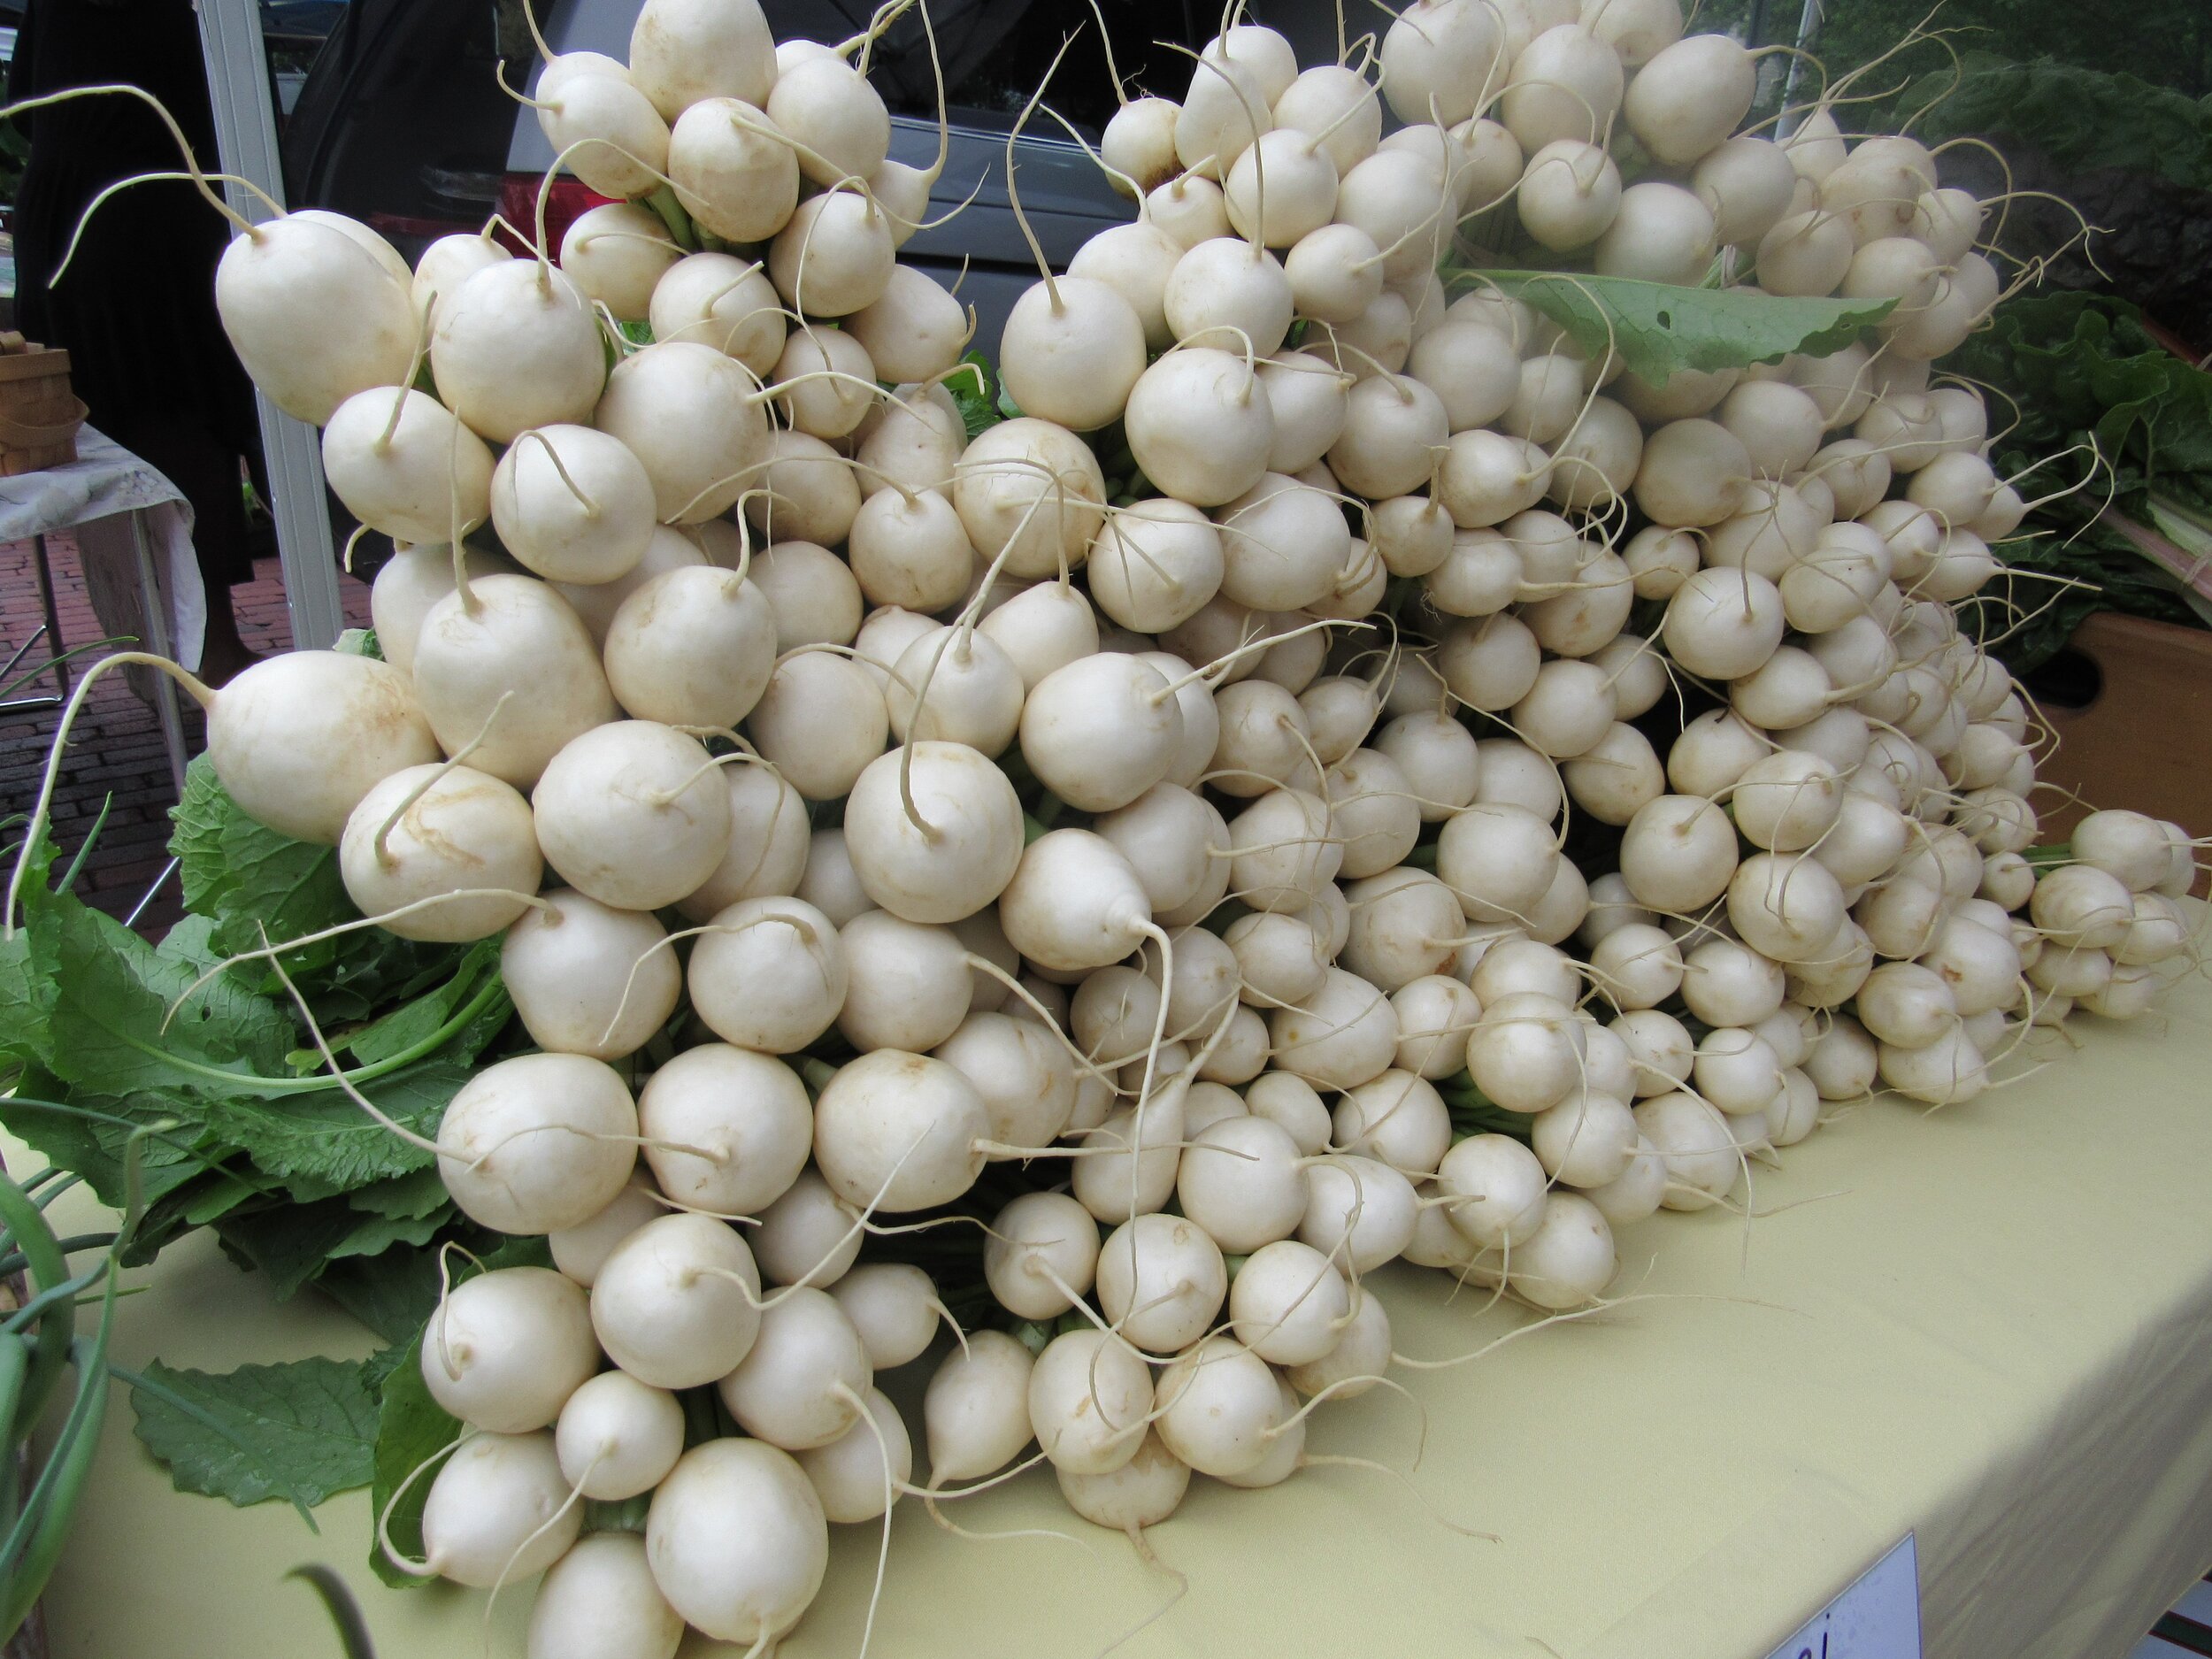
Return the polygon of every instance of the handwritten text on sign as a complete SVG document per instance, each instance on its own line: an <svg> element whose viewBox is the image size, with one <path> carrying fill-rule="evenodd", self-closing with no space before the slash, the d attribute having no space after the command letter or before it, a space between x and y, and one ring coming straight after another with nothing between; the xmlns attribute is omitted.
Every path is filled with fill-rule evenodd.
<svg viewBox="0 0 2212 1659"><path fill-rule="evenodd" d="M1909 1532L1896 1546L1772 1654L1770 1659L1922 1659L1915 1536Z"/></svg>

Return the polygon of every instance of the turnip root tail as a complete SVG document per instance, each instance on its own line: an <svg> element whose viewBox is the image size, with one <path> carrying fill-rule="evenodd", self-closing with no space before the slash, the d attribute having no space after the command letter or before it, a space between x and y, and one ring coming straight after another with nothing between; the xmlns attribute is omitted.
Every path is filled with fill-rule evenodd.
<svg viewBox="0 0 2212 1659"><path fill-rule="evenodd" d="M279 204L250 179L227 173L204 173L182 170L149 172L119 180L104 188L90 200L80 215L63 255L48 279L50 286L60 282L72 262L84 230L95 212L111 196L135 184L153 181L200 183L211 180L236 186L259 199L273 217L284 211Z"/></svg>
<svg viewBox="0 0 2212 1659"><path fill-rule="evenodd" d="M0 120L8 120L24 113L86 96L116 95L135 98L151 109L174 140L189 177L206 201L246 236L257 236L257 228L212 189L209 176L199 167L189 142L173 116L159 100L142 88L128 84L106 83L74 88L14 103L0 110Z"/></svg>
<svg viewBox="0 0 2212 1659"><path fill-rule="evenodd" d="M454 1454L475 1438L477 1431L468 1431L426 1456L413 1468L396 1486L376 1518L376 1537L379 1548L388 1565L416 1578L434 1578L440 1576L440 1569L426 1557L423 1562L414 1562L401 1554L390 1538L389 1525L393 1511L417 1479L432 1467Z"/></svg>
<svg viewBox="0 0 2212 1659"><path fill-rule="evenodd" d="M1465 1525L1447 1517L1406 1473L1378 1460L1348 1455L1302 1453L1299 1461L1300 1468L1325 1467L1356 1468L1381 1474L1399 1483L1436 1523L1463 1537L1495 1543L1503 1542L1500 1535Z"/></svg>
<svg viewBox="0 0 2212 1659"><path fill-rule="evenodd" d="M860 1423L874 1439L881 1462L884 1501L880 1543L858 1659L865 1659L885 1581L891 1536L892 1511L897 1494L889 1445L867 1401L864 1400L841 1380L833 1384L830 1392L852 1407Z"/></svg>
<svg viewBox="0 0 2212 1659"><path fill-rule="evenodd" d="M1190 1586L1187 1575L1163 1562L1149 1544L1143 1527L1132 1521L1123 1529L1138 1557L1145 1564L1173 1579L1177 1586L1163 1602L1135 1624L1126 1629L1100 1650L1094 1659L1104 1659L1169 1613L1189 1592Z"/></svg>
<svg viewBox="0 0 2212 1659"><path fill-rule="evenodd" d="M1005 147L1006 164L1005 175L1010 206L1036 265L1056 313L1064 309L1061 295L1051 267L1020 204L1017 181L1016 144L1028 119L1036 111L1051 80L1083 27L1079 25L1064 38L1037 87L1010 128Z"/></svg>

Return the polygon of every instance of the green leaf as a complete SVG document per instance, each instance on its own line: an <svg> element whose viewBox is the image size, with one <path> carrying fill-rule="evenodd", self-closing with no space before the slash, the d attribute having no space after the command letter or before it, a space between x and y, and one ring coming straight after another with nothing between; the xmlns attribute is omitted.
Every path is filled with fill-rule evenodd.
<svg viewBox="0 0 2212 1659"><path fill-rule="evenodd" d="M2183 187L2212 190L2212 106L2134 77L2054 61L2014 63L1985 53L1967 56L1958 73L1947 69L1923 77L1898 97L1899 115L1914 115L1916 135L1930 144L1962 134L2025 141L2070 173L2118 169L2156 174Z"/></svg>
<svg viewBox="0 0 2212 1659"><path fill-rule="evenodd" d="M364 1213L402 1218L419 1217L440 1213L450 1204L449 1195L435 1166L429 1166L412 1172L363 1187L347 1194L349 1206Z"/></svg>
<svg viewBox="0 0 2212 1659"><path fill-rule="evenodd" d="M41 986L34 977L28 929L19 929L11 936L0 939L0 1079L23 1063L37 1057L45 1051L46 1018Z"/></svg>
<svg viewBox="0 0 2212 1659"><path fill-rule="evenodd" d="M279 945L357 918L357 913L346 895L334 849L286 841L257 856L254 847L273 834L253 825L226 834L225 844L232 860L231 884L221 904L213 943L227 955L238 955L261 948L265 943ZM342 941L331 939L285 956L287 970L305 970L328 964L342 949ZM240 814L234 826L250 825Z"/></svg>
<svg viewBox="0 0 2212 1659"><path fill-rule="evenodd" d="M263 1099L248 1094L204 1101L198 1109L213 1133L246 1150L257 1168L278 1178L302 1177L343 1189L424 1168L433 1155L396 1136L343 1091L334 1087ZM389 1119L425 1138L434 1137L445 1106L473 1073L464 1061L440 1056L416 1063L381 1078L358 1083L357 1091Z"/></svg>
<svg viewBox="0 0 2212 1659"><path fill-rule="evenodd" d="M374 1064L424 1041L463 1005L490 974L496 972L500 953L498 940L480 941L463 956L450 979L439 987L413 999L352 1033L342 1045L364 1064Z"/></svg>
<svg viewBox="0 0 2212 1659"><path fill-rule="evenodd" d="M459 1437L461 1425L430 1395L420 1371L420 1333L410 1341L382 1384L373 1455L372 1514L388 1519L386 1530L394 1548L409 1560L419 1560L423 1553L420 1517L434 1474L421 1466ZM368 1556L373 1569L384 1582L396 1588L419 1588L426 1580L403 1571L387 1560L380 1541L373 1536Z"/></svg>
<svg viewBox="0 0 2212 1659"><path fill-rule="evenodd" d="M156 1233L155 1217L166 1197L212 1169L219 1156L198 1147L204 1133L182 1102L156 1094L110 1098L81 1091L65 1100L71 1092L53 1073L32 1065L18 1079L13 1094L0 1098L0 1125L56 1165L81 1175L102 1202L119 1209L127 1202L125 1147L134 1130L168 1119L177 1126L146 1136L140 1142L141 1181L150 1216L138 1236L142 1243Z"/></svg>
<svg viewBox="0 0 2212 1659"><path fill-rule="evenodd" d="M2008 564L2086 585L2064 589L2042 582L2020 584L2028 617L1997 644L2008 665L2022 672L2057 651L2085 616L2103 608L2189 625L2198 620L2172 574L2147 553L2141 526L2185 527L2212 505L2212 377L2177 357L2150 334L2135 307L2108 297L2076 291L2018 296L1999 306L1989 327L1970 337L1946 365L1998 390L1991 403L2017 411L1992 446L2000 476L2017 476L2020 493L2039 500L2016 538L1996 549Z"/></svg>
<svg viewBox="0 0 2212 1659"><path fill-rule="evenodd" d="M147 1091L229 1093L283 1074L285 1055L294 1044L294 1028L280 1009L220 976L200 987L171 1020L167 1010L198 975L188 964L163 956L117 920L64 895L44 895L31 906L32 960L53 986L50 1027L52 1069L63 1080L111 1095Z"/></svg>
<svg viewBox="0 0 2212 1659"><path fill-rule="evenodd" d="M28 926L17 926L0 941L0 1083L48 1052L51 988L50 975L33 958ZM30 849L23 883L27 900L47 890L54 846L42 833ZM0 866L12 874L15 859L24 851L20 841L0 849Z"/></svg>
<svg viewBox="0 0 2212 1659"><path fill-rule="evenodd" d="M219 1239L234 1259L265 1273L278 1299L288 1300L319 1272L335 1248L360 1225L362 1217L340 1198L312 1204L234 1212L212 1223Z"/></svg>
<svg viewBox="0 0 2212 1659"><path fill-rule="evenodd" d="M313 1358L280 1364L243 1366L224 1374L167 1367L156 1360L146 1367L145 1376L221 1424L231 1439L143 1391L134 1390L137 1434L180 1490L222 1497L241 1507L296 1492L312 1505L335 1493L366 1485L372 1479L380 1406L364 1379L364 1363Z"/></svg>
<svg viewBox="0 0 2212 1659"><path fill-rule="evenodd" d="M1493 286L1526 301L1562 327L1594 359L1613 348L1632 373L1656 387L1684 368L1709 371L1776 362L1793 353L1819 357L1839 349L1886 313L1894 302L1795 298L1746 291L1677 287L1624 278L1530 271L1464 273L1455 287Z"/></svg>
<svg viewBox="0 0 2212 1659"><path fill-rule="evenodd" d="M157 956L191 968L194 976L221 963L226 958L212 942L217 924L212 918L187 914L176 921L156 947Z"/></svg>
<svg viewBox="0 0 2212 1659"><path fill-rule="evenodd" d="M215 921L211 944L217 960L261 948L264 940L279 944L360 918L344 889L334 849L290 840L258 824L235 806L203 756L188 767L185 794L173 814L172 853L177 856L187 910ZM457 949L406 941L380 929L365 928L285 954L284 963L324 1022L364 1018L384 996L414 995L407 983L429 967L433 974L461 956ZM257 964L241 965L236 977L266 994L283 995L276 978Z"/></svg>
<svg viewBox="0 0 2212 1659"><path fill-rule="evenodd" d="M944 385L961 411L967 437L971 440L1003 419L995 396L995 383L987 355L979 349L969 351L961 359L961 370L948 377Z"/></svg>
<svg viewBox="0 0 2212 1659"><path fill-rule="evenodd" d="M382 654L373 629L349 628L341 633L331 648L334 652L382 660Z"/></svg>
<svg viewBox="0 0 2212 1659"><path fill-rule="evenodd" d="M357 1256L375 1256L396 1245L419 1246L429 1244L450 1217L450 1211L418 1217L375 1216L362 1217L354 1228L326 1254L326 1262Z"/></svg>
<svg viewBox="0 0 2212 1659"><path fill-rule="evenodd" d="M212 917L216 902L227 887L229 877L224 864L221 842L223 827L236 809L216 780L211 764L201 755L188 765L185 788L178 804L171 810L173 831L168 851L179 860L180 890L187 909L196 914Z"/></svg>
<svg viewBox="0 0 2212 1659"><path fill-rule="evenodd" d="M388 1342L404 1343L421 1328L438 1300L439 1286L434 1252L400 1245L375 1256L342 1258L329 1262L314 1279L314 1285L364 1325Z"/></svg>
<svg viewBox="0 0 2212 1659"><path fill-rule="evenodd" d="M225 1171L197 1187L182 1210L183 1219L191 1225L204 1225L265 1195L263 1187L236 1173Z"/></svg>
<svg viewBox="0 0 2212 1659"><path fill-rule="evenodd" d="M202 755L188 766L185 792L173 815L172 854L179 858L183 899L189 912L216 919L215 947L226 956L256 949L261 942L257 925L266 929L270 941L280 942L357 918L338 872L334 849L291 840L257 823L238 808L217 780L211 764ZM325 963L336 950L336 941L297 953L300 966Z"/></svg>

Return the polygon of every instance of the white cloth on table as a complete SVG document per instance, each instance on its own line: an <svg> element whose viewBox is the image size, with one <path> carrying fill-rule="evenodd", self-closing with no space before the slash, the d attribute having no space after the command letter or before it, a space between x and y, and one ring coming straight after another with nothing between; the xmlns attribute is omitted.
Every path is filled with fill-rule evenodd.
<svg viewBox="0 0 2212 1659"><path fill-rule="evenodd" d="M142 514L166 606L170 653L184 668L196 669L200 660L206 616L206 597L192 542L193 511L175 485L153 467L87 424L78 431L78 460L72 465L0 479L0 541L19 541L62 530L81 530L131 513ZM115 606L136 595L140 603L151 603L152 595L139 595L137 570L127 526L118 523L111 533L96 530L79 540L88 580L104 626L119 632L142 633L134 609L118 615Z"/></svg>

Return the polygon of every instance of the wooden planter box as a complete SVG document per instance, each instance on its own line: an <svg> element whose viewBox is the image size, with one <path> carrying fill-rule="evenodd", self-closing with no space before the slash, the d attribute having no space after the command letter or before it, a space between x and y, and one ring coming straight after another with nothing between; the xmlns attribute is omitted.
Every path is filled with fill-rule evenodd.
<svg viewBox="0 0 2212 1659"><path fill-rule="evenodd" d="M2086 703L2071 708L2045 701L2042 710L2059 738L2055 751L2038 764L2039 776L2081 800L2048 794L2038 799L2044 841L2062 841L2091 807L2125 807L2177 822L2196 837L2212 833L2212 633L2111 612L2094 613L2077 630L2069 647L2093 663L2099 684Z"/></svg>

